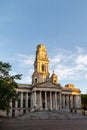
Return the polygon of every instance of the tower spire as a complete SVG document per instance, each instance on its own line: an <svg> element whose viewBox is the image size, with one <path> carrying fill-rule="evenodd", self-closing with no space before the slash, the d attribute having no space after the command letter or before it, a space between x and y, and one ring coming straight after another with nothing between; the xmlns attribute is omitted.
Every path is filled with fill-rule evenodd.
<svg viewBox="0 0 87 130"><path fill-rule="evenodd" d="M44 82L45 81L47 76L49 72L49 60L47 54L46 48L44 44L39 44L37 47L35 60L34 63L34 72L32 76L32 81L33 83L38 82L36 83Z"/></svg>

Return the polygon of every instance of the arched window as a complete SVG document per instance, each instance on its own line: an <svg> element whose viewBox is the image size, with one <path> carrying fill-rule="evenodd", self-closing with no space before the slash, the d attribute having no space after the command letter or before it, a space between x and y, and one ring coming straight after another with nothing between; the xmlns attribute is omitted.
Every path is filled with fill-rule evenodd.
<svg viewBox="0 0 87 130"><path fill-rule="evenodd" d="M54 80L54 83L56 83L56 80Z"/></svg>
<svg viewBox="0 0 87 130"><path fill-rule="evenodd" d="M46 65L42 64L42 71L45 71L45 66Z"/></svg>
<svg viewBox="0 0 87 130"><path fill-rule="evenodd" d="M37 83L37 78L35 78L35 83Z"/></svg>

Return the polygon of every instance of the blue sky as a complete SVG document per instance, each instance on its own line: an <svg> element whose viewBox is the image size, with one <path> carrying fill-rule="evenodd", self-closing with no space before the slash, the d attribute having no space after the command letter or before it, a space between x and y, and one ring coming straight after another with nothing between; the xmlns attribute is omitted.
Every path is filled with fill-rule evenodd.
<svg viewBox="0 0 87 130"><path fill-rule="evenodd" d="M14 74L18 73L23 74L22 79L19 83L31 83L31 78L33 71L33 64L35 56L36 46L40 43L41 43L45 44L48 54L48 56L50 60L50 72L51 74L53 69L58 76L59 82L63 86L68 83L73 83L76 87L81 89L82 93L86 93L87 91L87 0L0 0L0 60L4 62L8 62L12 65L12 69L11 73Z"/></svg>

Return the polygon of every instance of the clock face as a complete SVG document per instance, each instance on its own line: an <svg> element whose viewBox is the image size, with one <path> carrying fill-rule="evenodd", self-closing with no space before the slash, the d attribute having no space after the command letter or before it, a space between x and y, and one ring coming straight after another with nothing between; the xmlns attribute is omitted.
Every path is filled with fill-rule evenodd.
<svg viewBox="0 0 87 130"><path fill-rule="evenodd" d="M45 53L41 53L40 56L41 58L45 58Z"/></svg>

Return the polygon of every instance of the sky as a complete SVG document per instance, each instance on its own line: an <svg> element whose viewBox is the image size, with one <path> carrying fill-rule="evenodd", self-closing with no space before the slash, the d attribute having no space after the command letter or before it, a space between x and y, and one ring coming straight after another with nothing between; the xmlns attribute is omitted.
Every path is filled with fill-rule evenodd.
<svg viewBox="0 0 87 130"><path fill-rule="evenodd" d="M49 70L51 75L53 71L58 75L58 82L63 86L69 83L74 84L76 88L80 88L82 94L83 93L87 93L87 0L0 0L0 61L7 62L11 64L12 66L11 74L18 74L16 73L22 74L22 79L17 83L22 83L31 84L32 72L33 74L34 69L33 62L34 64L36 49L37 45L43 43L46 47L49 59L50 59L50 63Z"/></svg>

